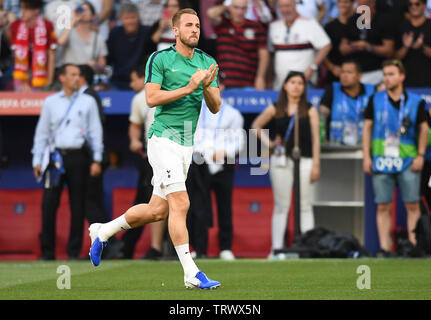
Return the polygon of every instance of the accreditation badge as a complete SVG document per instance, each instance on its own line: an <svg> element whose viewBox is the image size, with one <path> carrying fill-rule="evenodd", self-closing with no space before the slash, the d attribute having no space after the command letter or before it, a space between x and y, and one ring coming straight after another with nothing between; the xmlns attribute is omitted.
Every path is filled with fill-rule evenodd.
<svg viewBox="0 0 431 320"><path fill-rule="evenodd" d="M400 137L397 135L390 135L392 136L388 136L385 141L385 156L388 157L399 158L399 157Z"/></svg>
<svg viewBox="0 0 431 320"><path fill-rule="evenodd" d="M356 123L348 121L344 123L343 132L343 144L345 145L349 145L353 146L357 145L358 141L358 127Z"/></svg>
<svg viewBox="0 0 431 320"><path fill-rule="evenodd" d="M272 162L275 167L287 167L287 158L285 148L282 146L277 146L274 151L273 155L271 159Z"/></svg>

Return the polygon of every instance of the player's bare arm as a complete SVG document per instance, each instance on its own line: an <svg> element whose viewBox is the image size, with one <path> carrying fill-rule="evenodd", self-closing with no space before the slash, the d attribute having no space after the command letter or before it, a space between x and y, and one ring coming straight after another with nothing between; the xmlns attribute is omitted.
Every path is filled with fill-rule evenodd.
<svg viewBox="0 0 431 320"><path fill-rule="evenodd" d="M161 85L156 83L147 83L145 86L146 100L149 107L153 107L166 104L171 103L184 97L190 94L196 90L205 78L209 77L208 70L197 70L192 76L189 83L184 87L169 91L161 89Z"/></svg>
<svg viewBox="0 0 431 320"><path fill-rule="evenodd" d="M203 85L204 99L210 111L214 114L219 112L221 104L221 99L220 92L219 88L210 86L211 84L215 79L217 74L218 66L211 65L209 69L208 68L209 76L204 80Z"/></svg>

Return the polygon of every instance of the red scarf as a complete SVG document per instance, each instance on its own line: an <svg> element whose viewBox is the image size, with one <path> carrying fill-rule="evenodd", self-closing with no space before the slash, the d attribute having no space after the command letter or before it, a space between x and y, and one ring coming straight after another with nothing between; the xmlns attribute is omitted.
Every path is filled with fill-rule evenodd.
<svg viewBox="0 0 431 320"><path fill-rule="evenodd" d="M31 68L32 74L31 85L34 87L43 87L47 85L48 47L48 31L44 20L42 17L38 17L33 30L34 34L33 40L34 38L32 53L32 63ZM30 29L24 21L20 21L17 31L16 39L14 39L14 50L15 62L14 79L23 80L28 80L28 75L30 55L30 45L29 41L30 37Z"/></svg>

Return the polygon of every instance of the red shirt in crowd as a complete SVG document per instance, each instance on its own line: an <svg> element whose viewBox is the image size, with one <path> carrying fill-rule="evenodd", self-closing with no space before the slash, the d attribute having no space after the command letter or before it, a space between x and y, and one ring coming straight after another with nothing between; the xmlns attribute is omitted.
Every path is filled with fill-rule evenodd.
<svg viewBox="0 0 431 320"><path fill-rule="evenodd" d="M216 43L217 47L218 60L220 71L226 75L225 84L228 87L254 87L254 83L258 64L258 50L262 48L266 48L266 31L260 23L246 19L242 25L233 25L230 20L223 17L222 21L219 25L215 26L214 30L217 35Z"/></svg>

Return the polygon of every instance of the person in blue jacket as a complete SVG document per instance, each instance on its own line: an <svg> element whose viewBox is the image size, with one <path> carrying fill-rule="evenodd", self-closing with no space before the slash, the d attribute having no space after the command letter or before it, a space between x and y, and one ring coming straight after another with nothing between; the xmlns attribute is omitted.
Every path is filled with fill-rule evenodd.
<svg viewBox="0 0 431 320"><path fill-rule="evenodd" d="M375 85L369 84L364 84L360 82L362 72L359 63L353 60L347 60L341 66L340 81L331 83L324 93L320 102L320 115L323 119L326 127L326 138L332 145L349 145L354 146L361 145L363 121L364 121L363 112L367 105L369 97L375 92Z"/></svg>

